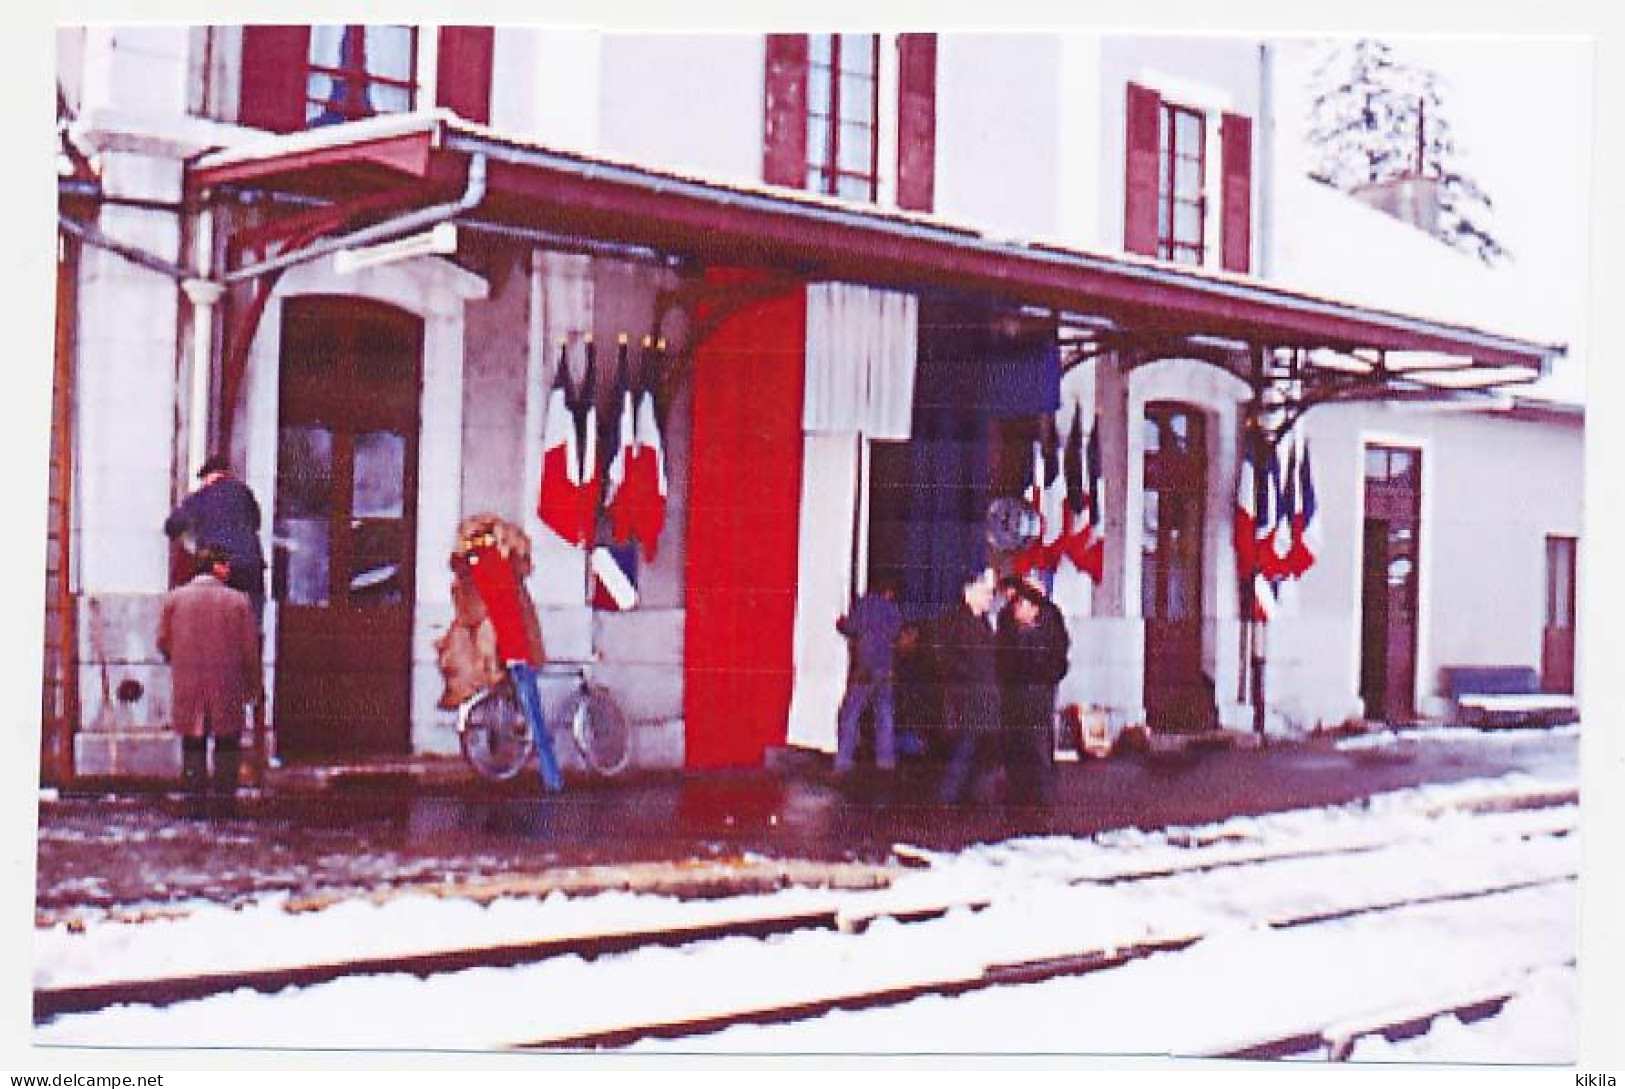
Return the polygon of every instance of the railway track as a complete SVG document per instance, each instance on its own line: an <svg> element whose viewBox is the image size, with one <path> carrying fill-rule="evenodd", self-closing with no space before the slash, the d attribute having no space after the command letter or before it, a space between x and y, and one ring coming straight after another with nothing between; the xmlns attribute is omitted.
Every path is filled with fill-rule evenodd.
<svg viewBox="0 0 1625 1089"><path fill-rule="evenodd" d="M33 998L36 1024L125 1004L163 1007L240 989L272 994L290 987L311 988L363 976L403 973L427 980L473 968L503 968L537 964L559 957L590 959L654 949L690 950L712 941L743 938L761 941L809 931L860 933L884 919L906 927L933 922L955 911L980 912L994 903L991 897L887 907L855 896L847 905L677 927L526 941L322 963L37 989ZM512 1041L514 1047L577 1050L616 1048L647 1040L668 1040L717 1032L736 1025L786 1023L820 1016L828 1012L894 1006L932 995L949 996L1112 970L1159 953L1173 953L1195 944L1206 935L1192 931L1032 958L976 965L976 969L878 987L830 993L804 1000L698 1013L691 1017L658 1019ZM1456 903L1574 881L1573 872L1556 874L1275 915L1266 920L1271 928L1294 929L1433 904ZM1328 848L1253 852L1236 856L1073 877L1061 884L1111 886L1316 859L1358 858L1378 852L1383 844L1353 843ZM1574 828L1571 814L1527 815L1503 839L1565 838ZM1306 1044L1304 1033L1289 1041L1259 1041L1236 1049L1231 1057L1251 1057L1248 1048L1262 1048L1256 1057L1274 1054L1268 1049ZM1460 1006L1463 1014L1474 1014L1493 997L1478 996Z"/></svg>

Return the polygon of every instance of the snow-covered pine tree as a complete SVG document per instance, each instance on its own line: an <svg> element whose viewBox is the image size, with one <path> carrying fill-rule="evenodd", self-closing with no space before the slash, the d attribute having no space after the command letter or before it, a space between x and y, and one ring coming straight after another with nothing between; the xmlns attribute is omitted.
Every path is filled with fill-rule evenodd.
<svg viewBox="0 0 1625 1089"><path fill-rule="evenodd" d="M1437 73L1399 58L1389 44L1369 38L1328 44L1310 79L1310 101L1306 129L1311 177L1348 193L1366 186L1419 175L1437 180L1440 211L1435 233L1442 241L1491 265L1511 257L1491 229L1492 201L1482 187L1462 169Z"/></svg>

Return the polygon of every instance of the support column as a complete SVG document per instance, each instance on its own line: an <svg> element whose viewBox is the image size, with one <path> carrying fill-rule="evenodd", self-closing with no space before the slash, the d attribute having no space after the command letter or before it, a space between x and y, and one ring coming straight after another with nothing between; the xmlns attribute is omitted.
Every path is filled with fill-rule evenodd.
<svg viewBox="0 0 1625 1089"><path fill-rule="evenodd" d="M178 747L168 728L171 680L155 646L160 599L167 588L168 548L161 526L179 492L174 485L177 426L183 406L178 382L180 296L174 281L97 247L84 247L80 264L78 364L74 392L77 416L74 487L78 495L78 521L72 541L80 578L80 686L84 730L75 738L75 770L79 776L126 775L162 777L179 773ZM107 194L176 202L181 196L182 162L156 155L114 150L103 153L103 186ZM105 204L96 226L108 236L179 264L181 220L174 212Z"/></svg>

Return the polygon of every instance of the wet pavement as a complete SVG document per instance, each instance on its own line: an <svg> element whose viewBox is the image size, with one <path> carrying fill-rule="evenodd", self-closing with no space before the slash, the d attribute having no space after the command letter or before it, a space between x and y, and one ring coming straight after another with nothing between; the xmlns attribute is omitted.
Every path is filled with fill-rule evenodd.
<svg viewBox="0 0 1625 1089"><path fill-rule="evenodd" d="M892 779L861 770L847 782L833 782L815 758L778 770L702 773L574 782L564 794L540 798L530 776L502 785L465 780L429 783L400 776L336 780L320 790L278 789L242 799L234 816L189 820L174 799L160 795L66 795L40 804L37 906L40 922L119 905L159 906L197 898L236 902L271 893L321 898L453 882L497 882L569 869L600 874L605 887L640 887L628 868L664 863L666 875L732 866L741 883L696 882L696 895L752 890L751 884L831 880L837 865L787 870L785 863L891 864L896 843L937 851L1024 835L1085 835L1121 827L1152 828L1207 823L1231 816L1346 803L1400 788L1525 772L1544 780L1575 778L1579 737L1572 731L1490 739L1465 731L1461 739L1407 739L1385 747L1339 750L1328 737L1250 749L1191 750L1167 755L1137 754L1057 765L1050 806L1002 805L997 777L983 783L977 802L941 807L931 799L938 766L910 762Z"/></svg>

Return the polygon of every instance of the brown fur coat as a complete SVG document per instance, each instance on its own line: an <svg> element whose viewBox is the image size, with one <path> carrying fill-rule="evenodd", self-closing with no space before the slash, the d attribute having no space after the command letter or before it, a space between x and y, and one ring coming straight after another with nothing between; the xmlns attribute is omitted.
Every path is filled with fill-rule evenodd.
<svg viewBox="0 0 1625 1089"><path fill-rule="evenodd" d="M457 543L451 555L453 618L446 632L435 641L438 665L446 682L439 707L452 709L503 677L503 666L497 655L495 632L476 589L457 561L469 542L488 533L495 538L496 548L512 562L518 579L526 625L539 662L546 659L538 617L523 581L532 569L530 540L519 527L493 514L477 514L463 520L458 527Z"/></svg>

